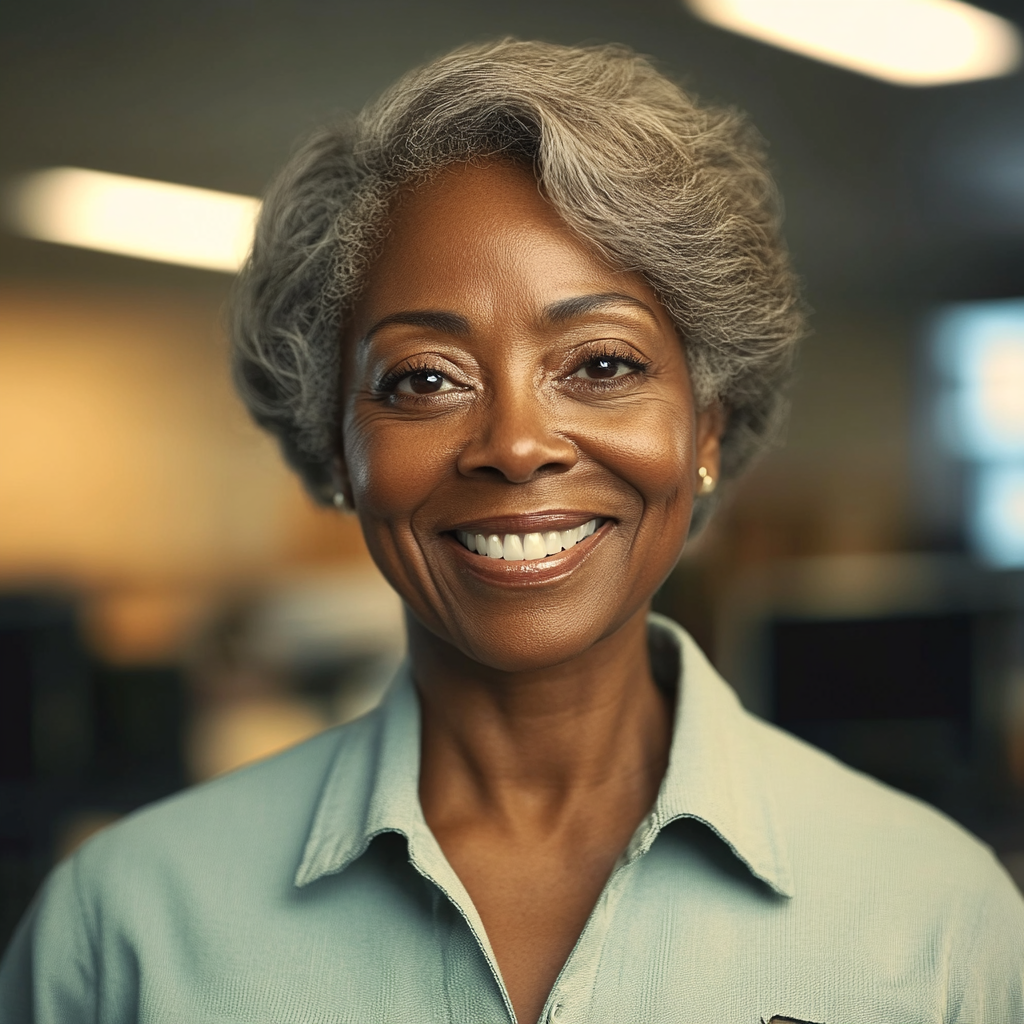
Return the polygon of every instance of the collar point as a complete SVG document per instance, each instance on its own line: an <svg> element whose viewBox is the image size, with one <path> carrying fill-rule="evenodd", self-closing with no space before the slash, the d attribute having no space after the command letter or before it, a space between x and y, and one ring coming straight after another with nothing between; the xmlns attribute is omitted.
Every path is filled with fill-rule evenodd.
<svg viewBox="0 0 1024 1024"><path fill-rule="evenodd" d="M303 888L327 876L340 873L351 863L361 855L369 844L369 839L361 848L330 851L326 856L306 853L296 872L293 884L295 888Z"/></svg>
<svg viewBox="0 0 1024 1024"><path fill-rule="evenodd" d="M789 872L783 868L777 866L773 871L754 870L753 873L760 879L777 895L786 899L792 899L795 895L793 880Z"/></svg>

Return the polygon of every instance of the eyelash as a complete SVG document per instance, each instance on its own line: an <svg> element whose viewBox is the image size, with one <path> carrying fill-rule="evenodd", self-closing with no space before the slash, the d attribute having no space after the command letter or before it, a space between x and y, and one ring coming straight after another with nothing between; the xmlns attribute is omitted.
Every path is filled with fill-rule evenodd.
<svg viewBox="0 0 1024 1024"><path fill-rule="evenodd" d="M645 374L651 366L650 362L639 357L633 349L611 343L598 343L581 356L577 355L576 364L569 376L573 376L590 363L602 360L617 361L627 366L635 372L615 378L609 378L603 381L599 379L591 379L588 383L592 386L605 387L618 386L618 383L632 377Z"/></svg>
<svg viewBox="0 0 1024 1024"><path fill-rule="evenodd" d="M633 349L606 343L597 345L581 357L577 356L576 364L567 376L571 378L588 364L602 359L621 362L635 372L605 380L593 379L589 381L590 386L605 387L621 386L616 383L634 375L646 373L651 364L637 356ZM449 375L422 359L405 362L387 373L377 382L374 389L376 393L382 396L394 395L396 386L403 378L417 373L434 372L450 380Z"/></svg>
<svg viewBox="0 0 1024 1024"><path fill-rule="evenodd" d="M438 373L450 380L450 376L424 360L406 361L387 373L375 384L374 391L381 395L390 395L395 393L394 389L402 379L413 374L428 372Z"/></svg>

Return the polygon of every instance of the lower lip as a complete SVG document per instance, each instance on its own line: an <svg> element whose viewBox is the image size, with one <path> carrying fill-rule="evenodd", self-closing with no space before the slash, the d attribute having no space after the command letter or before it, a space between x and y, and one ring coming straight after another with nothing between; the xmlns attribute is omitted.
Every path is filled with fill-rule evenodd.
<svg viewBox="0 0 1024 1024"><path fill-rule="evenodd" d="M542 559L511 561L493 558L470 551L449 533L441 536L454 550L453 554L471 571L482 580L490 584L514 586L536 584L556 580L570 573L585 561L607 535L614 523L608 520L592 534L569 549Z"/></svg>

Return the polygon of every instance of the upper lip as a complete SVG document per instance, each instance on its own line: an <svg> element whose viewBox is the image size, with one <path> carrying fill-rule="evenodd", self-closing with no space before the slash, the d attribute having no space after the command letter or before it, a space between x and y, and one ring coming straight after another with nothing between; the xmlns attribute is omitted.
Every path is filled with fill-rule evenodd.
<svg viewBox="0 0 1024 1024"><path fill-rule="evenodd" d="M553 530L563 531L580 526L593 519L608 518L592 511L567 510L559 509L500 516L491 516L462 522L447 528L446 532L462 531L468 533L491 535L541 533Z"/></svg>

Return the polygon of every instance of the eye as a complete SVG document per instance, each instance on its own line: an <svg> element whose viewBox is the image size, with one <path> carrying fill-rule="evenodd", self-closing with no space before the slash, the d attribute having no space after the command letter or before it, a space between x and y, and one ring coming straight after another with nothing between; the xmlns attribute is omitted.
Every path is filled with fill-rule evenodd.
<svg viewBox="0 0 1024 1024"><path fill-rule="evenodd" d="M450 380L438 371L429 369L423 369L406 374L395 383L394 391L401 393L417 395L427 395L452 390L455 386Z"/></svg>
<svg viewBox="0 0 1024 1024"><path fill-rule="evenodd" d="M629 361L613 356L597 356L586 361L572 376L578 378L596 380L610 380L637 372L638 367Z"/></svg>

